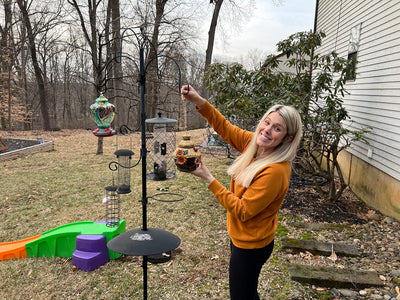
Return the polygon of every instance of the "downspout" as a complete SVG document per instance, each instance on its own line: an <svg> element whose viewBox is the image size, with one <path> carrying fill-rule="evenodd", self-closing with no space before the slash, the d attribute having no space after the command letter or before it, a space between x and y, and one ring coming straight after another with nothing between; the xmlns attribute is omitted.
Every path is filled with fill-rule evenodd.
<svg viewBox="0 0 400 300"><path fill-rule="evenodd" d="M312 85L312 74L313 70L312 66L313 66L314 52L314 48L312 48L311 51L310 60L309 71L310 85ZM317 19L318 14L319 0L316 0L315 13L314 20L314 24L313 33L316 34L317 29L317 25L318 17ZM311 91L311 86L310 89ZM308 106L307 109L308 111ZM310 96L311 98L311 95Z"/></svg>
<svg viewBox="0 0 400 300"><path fill-rule="evenodd" d="M316 0L315 14L314 21L314 33L316 33L317 27L317 18L318 14L319 0Z"/></svg>
<svg viewBox="0 0 400 300"><path fill-rule="evenodd" d="M318 14L319 0L316 0L315 13L314 20L314 24L313 33L316 34L317 28ZM314 48L312 48L310 60L310 62L313 60L314 56ZM310 78L312 72L311 63L310 64Z"/></svg>

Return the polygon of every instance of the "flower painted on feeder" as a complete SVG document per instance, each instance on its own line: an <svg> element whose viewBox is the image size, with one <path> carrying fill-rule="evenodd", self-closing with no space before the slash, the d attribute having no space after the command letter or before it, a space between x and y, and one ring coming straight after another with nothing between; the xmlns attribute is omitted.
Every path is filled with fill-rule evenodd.
<svg viewBox="0 0 400 300"><path fill-rule="evenodd" d="M178 164L182 165L186 163L186 159L187 160L185 156L177 156L177 160L176 158Z"/></svg>
<svg viewBox="0 0 400 300"><path fill-rule="evenodd" d="M193 142L190 138L190 135L185 135L179 144L175 152L175 162L178 170L185 172L189 172L194 171L200 162L199 158L201 157L201 153L197 147L194 147Z"/></svg>

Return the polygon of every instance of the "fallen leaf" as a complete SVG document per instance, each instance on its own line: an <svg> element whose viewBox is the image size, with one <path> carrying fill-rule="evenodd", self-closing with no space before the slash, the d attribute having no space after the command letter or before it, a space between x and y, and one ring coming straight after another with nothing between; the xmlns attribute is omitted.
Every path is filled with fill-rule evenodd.
<svg viewBox="0 0 400 300"><path fill-rule="evenodd" d="M333 250L332 254L327 258L334 262L336 262L338 258L335 252Z"/></svg>
<svg viewBox="0 0 400 300"><path fill-rule="evenodd" d="M368 218L375 214L376 212L373 210L368 210L368 213L367 211L366 215Z"/></svg>

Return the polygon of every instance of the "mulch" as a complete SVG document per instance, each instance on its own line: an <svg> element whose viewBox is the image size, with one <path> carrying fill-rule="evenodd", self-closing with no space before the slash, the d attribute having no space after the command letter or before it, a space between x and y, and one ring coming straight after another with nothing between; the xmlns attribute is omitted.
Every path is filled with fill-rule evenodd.
<svg viewBox="0 0 400 300"><path fill-rule="evenodd" d="M335 202L331 202L321 197L316 188L311 184L309 182L296 180L296 182L292 182L282 206L285 211L291 215L301 217L310 222L342 223L359 224L364 224L368 222L367 218L365 217L370 209L352 193L352 192L348 186L339 200Z"/></svg>

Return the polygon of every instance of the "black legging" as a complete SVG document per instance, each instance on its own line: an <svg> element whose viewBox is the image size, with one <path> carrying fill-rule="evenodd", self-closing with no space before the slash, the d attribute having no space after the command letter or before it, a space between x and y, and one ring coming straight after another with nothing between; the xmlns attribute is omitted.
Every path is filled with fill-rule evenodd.
<svg viewBox="0 0 400 300"><path fill-rule="evenodd" d="M273 251L274 241L263 248L255 249L244 249L236 247L231 241L231 253L229 273L230 296L232 300L259 300L257 289L259 275L263 265L268 259Z"/></svg>

